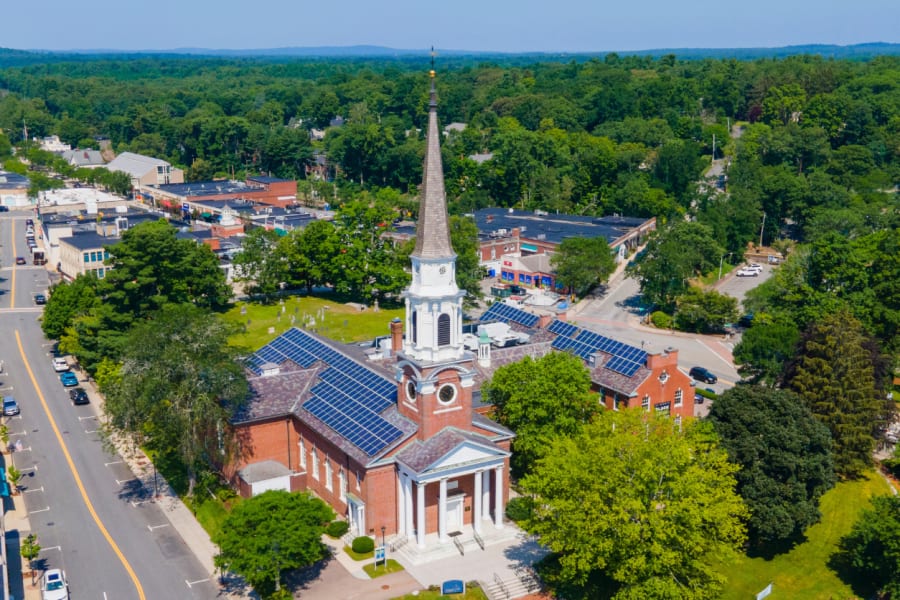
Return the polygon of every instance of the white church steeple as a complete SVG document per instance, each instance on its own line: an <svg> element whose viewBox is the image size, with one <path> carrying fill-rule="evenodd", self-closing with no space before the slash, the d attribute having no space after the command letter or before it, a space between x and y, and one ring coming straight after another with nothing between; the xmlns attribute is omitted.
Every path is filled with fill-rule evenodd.
<svg viewBox="0 0 900 600"><path fill-rule="evenodd" d="M459 360L465 352L462 341L462 300L465 294L456 284L456 255L451 246L446 198L441 158L434 70L432 70L426 150L415 249L411 255L412 279L410 286L404 293L406 301L406 337L404 352L408 357L418 362L438 362Z"/></svg>

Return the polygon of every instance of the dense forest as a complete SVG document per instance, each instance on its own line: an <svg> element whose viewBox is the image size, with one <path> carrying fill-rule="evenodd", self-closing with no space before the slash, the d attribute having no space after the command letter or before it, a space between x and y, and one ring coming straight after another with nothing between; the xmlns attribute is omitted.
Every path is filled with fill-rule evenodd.
<svg viewBox="0 0 900 600"><path fill-rule="evenodd" d="M687 219L703 225L697 247L707 247L709 256L697 261L694 270L708 272L728 252L739 256L752 240L788 248L788 239L810 248L843 246L859 265L881 265L889 275L892 265L878 258L897 245L897 184L900 180L900 56L882 56L864 60L837 60L808 55L749 61L607 54L602 58L531 63L452 57L438 63L437 87L441 124L466 123L447 133L443 147L450 211L461 214L486 205L593 215L618 214L658 218L661 225ZM388 59L199 58L158 56L119 60L101 59L11 67L0 71L0 151L21 142L24 124L30 136L56 134L72 145L96 146L98 136L107 137L117 152L128 150L160 157L185 168L192 180L260 173L299 178L301 193L312 191L347 202L367 193L411 211L421 176L428 84L425 61ZM873 296L869 282L835 272L841 258L803 271L808 286L850 304L867 306L856 315L889 347L899 319L888 281L876 283L886 291ZM317 152L327 156L329 181L302 181ZM717 184L701 182L714 152L726 170ZM800 305L795 321L806 325L819 312ZM816 294L800 294L794 305L809 304ZM324 139L311 140L311 129L324 130ZM685 289L667 295L672 306ZM782 288L777 298L793 297ZM758 307L772 309L762 297Z"/></svg>

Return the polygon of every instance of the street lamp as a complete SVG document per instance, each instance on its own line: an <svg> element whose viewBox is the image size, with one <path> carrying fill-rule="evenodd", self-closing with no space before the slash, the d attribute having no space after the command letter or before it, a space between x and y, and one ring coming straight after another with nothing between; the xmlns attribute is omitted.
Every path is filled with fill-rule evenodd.
<svg viewBox="0 0 900 600"><path fill-rule="evenodd" d="M384 555L383 556L383 564L385 571L386 569L387 560L386 551L385 534L386 528L385 526L381 526L382 538L382 546Z"/></svg>
<svg viewBox="0 0 900 600"><path fill-rule="evenodd" d="M720 261L719 272L717 281L721 279L722 275L723 261L726 256L730 256L734 253L730 252L725 254L720 258Z"/></svg>

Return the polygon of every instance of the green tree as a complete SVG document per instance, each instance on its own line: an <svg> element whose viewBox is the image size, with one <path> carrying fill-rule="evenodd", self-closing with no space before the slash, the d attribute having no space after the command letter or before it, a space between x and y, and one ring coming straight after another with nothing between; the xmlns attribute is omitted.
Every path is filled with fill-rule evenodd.
<svg viewBox="0 0 900 600"><path fill-rule="evenodd" d="M748 536L752 544L772 544L794 541L811 525L817 522L821 515L818 507L821 496L835 484L835 477L831 452L831 438L828 428L818 421L805 404L791 392L756 386L740 385L719 396L710 408L709 417L731 461L741 467L737 473L738 491L749 509Z"/></svg>
<svg viewBox="0 0 900 600"><path fill-rule="evenodd" d="M696 422L679 425L667 416L636 409L603 412L574 437L559 437L552 441L530 475L521 481L523 491L534 496L532 516L524 522L527 530L540 536L543 544L559 555L560 581L579 588L599 573L612 582L614 590L583 592L586 597L706 599L719 597L725 578L709 563L710 555L722 559L738 550L746 538L743 523L748 511L735 491L737 466L730 463L708 428Z"/></svg>
<svg viewBox="0 0 900 600"><path fill-rule="evenodd" d="M283 587L285 575L290 571L314 564L328 555L327 547L320 541L326 525L335 515L323 501L308 494L271 490L238 503L212 539L220 548L214 560L217 567L239 574L264 598L269 598Z"/></svg>
<svg viewBox="0 0 900 600"><path fill-rule="evenodd" d="M93 275L81 274L71 282L61 282L53 287L45 308L41 322L41 326L44 333L49 339L60 339L64 333L72 324L75 318L86 314L98 304L98 298L96 292L97 279Z"/></svg>
<svg viewBox="0 0 900 600"><path fill-rule="evenodd" d="M510 468L517 477L530 472L536 460L546 451L551 440L556 437L574 435L601 410L596 395L590 392L590 374L579 357L565 353L553 352L538 359L527 357L520 361L498 368L482 390L483 398L494 406L493 418L516 432Z"/></svg>
<svg viewBox="0 0 900 600"><path fill-rule="evenodd" d="M605 281L615 269L615 261L611 250L605 237L594 238L565 238L551 257L551 264L556 270L557 280L580 296L586 294L596 285Z"/></svg>
<svg viewBox="0 0 900 600"><path fill-rule="evenodd" d="M192 495L198 466L225 464L237 451L237 440L229 426L231 419L245 400L248 388L242 369L237 360L238 349L228 344L228 337L233 331L215 315L189 304L165 306L161 311L134 326L127 335L119 373L108 381L105 410L113 426L127 434L140 435L144 443L163 453L174 451L185 466L189 481L188 495Z"/></svg>
<svg viewBox="0 0 900 600"><path fill-rule="evenodd" d="M704 290L693 285L678 299L674 317L675 324L678 329L703 333L722 331L727 323L732 323L738 318L737 299L720 293L714 290Z"/></svg>
<svg viewBox="0 0 900 600"><path fill-rule="evenodd" d="M483 270L479 265L480 261L477 225L473 218L453 215L449 221L451 244L457 256L456 267L456 280L459 287L467 292L464 302L468 305L474 305L482 296L480 285L483 278Z"/></svg>
<svg viewBox="0 0 900 600"><path fill-rule="evenodd" d="M842 553L854 571L855 577L878 592L878 597L889 598L900 598L900 496L881 496L872 499L872 508L861 512L849 535L842 539L841 544ZM870 598L871 592L863 595Z"/></svg>
<svg viewBox="0 0 900 600"><path fill-rule="evenodd" d="M35 569L34 562L40 553L41 547L38 542L36 534L30 533L24 539L20 548L20 553L23 558L27 560L32 579L32 586L35 581Z"/></svg>
<svg viewBox="0 0 900 600"><path fill-rule="evenodd" d="M340 239L333 223L329 221L315 220L302 229L295 229L278 242L278 253L285 258L287 280L293 286L304 286L310 293L313 287L325 285L334 281L334 265L335 259L340 250Z"/></svg>
<svg viewBox="0 0 900 600"><path fill-rule="evenodd" d="M856 477L871 467L875 441L890 414L883 392L876 387L874 364L879 360L859 322L847 312L842 311L827 316L810 326L803 334L796 359L787 369L784 385L798 394L820 421L828 427L834 441L834 460L836 473L844 477Z"/></svg>
<svg viewBox="0 0 900 600"><path fill-rule="evenodd" d="M733 356L739 372L742 376L754 383L765 383L773 386L780 381L785 368L785 363L793 357L800 335L798 327L793 323L772 322L774 323L755 322L762 319L755 319L753 325L742 334L741 340L734 349Z"/></svg>
<svg viewBox="0 0 900 600"><path fill-rule="evenodd" d="M723 252L721 248L713 239L711 230L703 224L680 220L658 231L648 241L643 258L629 265L628 272L639 281L642 294L647 301L669 311L674 309L677 297L684 293L689 287L689 280L709 272L718 267Z"/></svg>
<svg viewBox="0 0 900 600"><path fill-rule="evenodd" d="M237 280L249 283L249 292L261 295L266 303L279 292L279 284L286 280L286 266L281 253L275 251L280 237L276 231L259 227L250 230L244 238L241 245L241 250L234 258Z"/></svg>

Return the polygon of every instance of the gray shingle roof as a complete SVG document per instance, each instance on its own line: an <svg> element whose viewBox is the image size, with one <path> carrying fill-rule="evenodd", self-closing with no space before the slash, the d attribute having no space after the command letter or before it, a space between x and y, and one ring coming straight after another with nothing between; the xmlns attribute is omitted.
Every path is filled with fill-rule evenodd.
<svg viewBox="0 0 900 600"><path fill-rule="evenodd" d="M416 237L416 243L413 256L429 259L452 258L456 256L450 242L449 227L440 144L440 136L437 117L437 105L433 77L432 79L426 154L424 162L422 192Z"/></svg>

